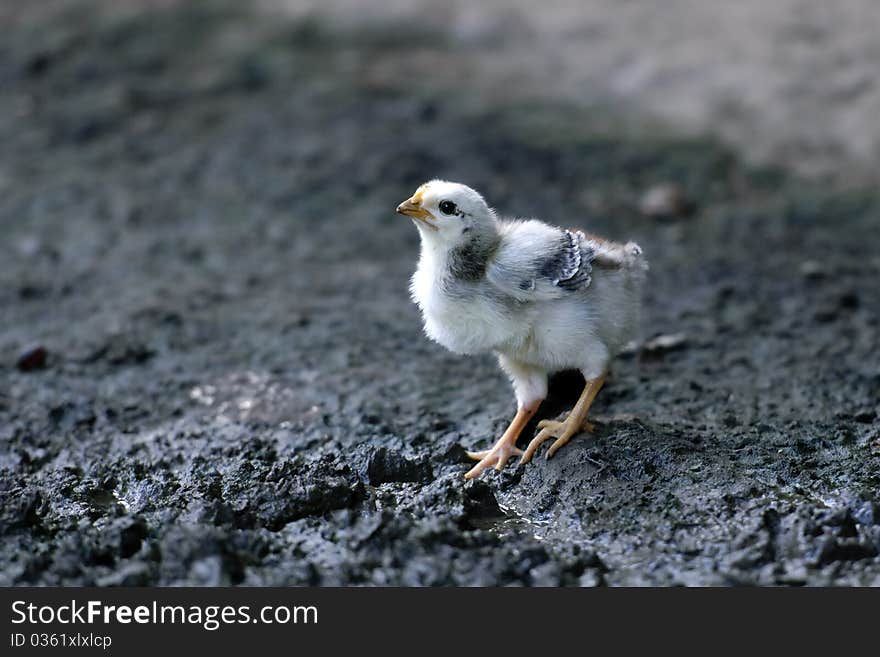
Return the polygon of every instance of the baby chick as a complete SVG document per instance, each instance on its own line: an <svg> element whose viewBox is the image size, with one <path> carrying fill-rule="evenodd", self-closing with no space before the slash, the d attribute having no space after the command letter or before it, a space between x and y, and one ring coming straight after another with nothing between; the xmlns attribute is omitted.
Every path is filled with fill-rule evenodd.
<svg viewBox="0 0 880 657"><path fill-rule="evenodd" d="M462 354L493 352L512 382L518 406L516 417L491 449L467 454L478 462L464 477L473 479L490 467L500 470L512 456L521 456L521 463L528 463L540 445L550 438L555 438L547 453L548 459L582 429L593 430L585 418L605 378L611 358L634 337L638 322L641 289L648 268L640 247L633 243L618 244L575 230L566 230L535 220L506 220L498 218L479 193L464 185L435 179L419 187L413 196L399 205L396 212L412 218L421 235L421 255L409 289L423 316L426 335L451 351ZM515 446L520 433L546 396L548 376L557 371L578 368L587 382L577 403L564 422L545 420L537 424L540 430L523 452Z"/></svg>

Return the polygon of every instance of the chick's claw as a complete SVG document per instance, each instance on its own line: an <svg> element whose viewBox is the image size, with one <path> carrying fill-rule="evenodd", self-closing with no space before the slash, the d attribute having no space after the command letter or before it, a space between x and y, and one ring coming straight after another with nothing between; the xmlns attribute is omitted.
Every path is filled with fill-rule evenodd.
<svg viewBox="0 0 880 657"><path fill-rule="evenodd" d="M500 471L511 457L521 456L524 452L512 444L502 439L498 441L494 447L489 450L474 452L467 452L467 456L472 459L479 461L472 469L465 474L465 479L471 479L477 477L490 467Z"/></svg>
<svg viewBox="0 0 880 657"><path fill-rule="evenodd" d="M490 450L475 452L467 452L467 456L479 462L469 471L464 475L467 480L478 476L491 466L500 471L511 457L520 456L524 453L514 445L522 430L537 409L539 402L524 405L518 408L516 415L504 433Z"/></svg>
<svg viewBox="0 0 880 657"><path fill-rule="evenodd" d="M537 429L542 429L547 427L558 428L565 423L553 420L541 420L537 425ZM585 420L581 426L581 430L591 433L595 432L595 426L590 422Z"/></svg>
<svg viewBox="0 0 880 657"><path fill-rule="evenodd" d="M538 424L540 431L531 441L522 455L520 463L525 464L530 462L538 448L545 442L551 438L556 438L547 452L546 459L550 458L574 436L582 430L592 432L594 428L592 424L587 422L579 422L570 416L564 421L544 420Z"/></svg>

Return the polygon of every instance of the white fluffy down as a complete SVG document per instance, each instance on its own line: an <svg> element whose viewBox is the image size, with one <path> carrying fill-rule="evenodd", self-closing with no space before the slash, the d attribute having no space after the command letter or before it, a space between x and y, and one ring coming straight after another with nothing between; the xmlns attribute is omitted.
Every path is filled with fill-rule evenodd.
<svg viewBox="0 0 880 657"><path fill-rule="evenodd" d="M559 229L536 220L520 221L500 221L487 206L481 219L493 226L499 239L486 267L486 276L451 294L447 283L455 240L450 237L451 231L437 231L421 226L421 256L411 284L411 295L422 311L426 335L453 352L464 354L494 352L512 381L520 407L546 396L547 375L565 369L579 369L587 379L597 378L607 369L610 359L635 336L639 321L641 290L648 269L639 247L632 243L621 245L584 236L594 255L590 283L582 289L564 290L538 278L532 289L524 289L519 280L559 238ZM475 192L463 186L443 182L443 198L473 198ZM430 183L422 188L429 198Z"/></svg>

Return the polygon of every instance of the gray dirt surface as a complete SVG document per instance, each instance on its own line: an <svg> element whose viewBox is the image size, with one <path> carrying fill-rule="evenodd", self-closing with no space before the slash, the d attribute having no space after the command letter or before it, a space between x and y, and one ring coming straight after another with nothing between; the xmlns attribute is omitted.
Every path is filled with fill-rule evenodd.
<svg viewBox="0 0 880 657"><path fill-rule="evenodd" d="M610 114L547 101L500 103L470 87L388 74L413 65L399 31L418 36L419 25L390 24L349 31L312 18L269 21L222 1L181 6L162 3L129 13L82 2L23 12L0 42L0 584L131 585L657 585L690 584L880 585L880 339L880 194L805 183L782 170L753 168L713 140L633 131ZM464 450L491 444L514 412L513 393L491 357L459 358L428 342L406 288L418 253L417 232L392 208L431 176L466 181L505 213L534 216L642 244L651 263L643 343L619 358L594 408L597 427L556 454L466 483ZM687 216L645 217L638 208L647 189L674 183L693 204ZM577 375L557 376L541 417L561 416L580 391ZM441 33L423 35L435 62L458 47Z"/></svg>

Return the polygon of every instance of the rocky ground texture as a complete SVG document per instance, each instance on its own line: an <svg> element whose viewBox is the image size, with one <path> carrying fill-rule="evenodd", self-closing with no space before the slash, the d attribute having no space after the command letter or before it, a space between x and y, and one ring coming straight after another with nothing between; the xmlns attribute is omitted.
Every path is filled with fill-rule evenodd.
<svg viewBox="0 0 880 657"><path fill-rule="evenodd" d="M880 584L880 249L880 193L806 183L782 169L755 169L718 142L635 128L616 113L545 100L501 102L466 81L412 75L414 64L479 56L472 46L413 22L341 27L310 17L270 20L225 2L147 4L139 12L78 3L39 10L24 2L0 44L0 584L485 585ZM514 413L513 393L491 357L459 358L426 341L406 288L418 251L417 232L392 209L431 176L467 181L504 213L530 215L641 243L651 263L643 341L618 359L595 408L596 433L579 437L555 456L465 482L465 449L490 445ZM578 376L557 376L541 417L561 416L580 391ZM400 34L421 44L415 57Z"/></svg>

